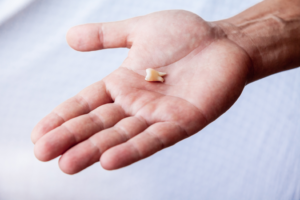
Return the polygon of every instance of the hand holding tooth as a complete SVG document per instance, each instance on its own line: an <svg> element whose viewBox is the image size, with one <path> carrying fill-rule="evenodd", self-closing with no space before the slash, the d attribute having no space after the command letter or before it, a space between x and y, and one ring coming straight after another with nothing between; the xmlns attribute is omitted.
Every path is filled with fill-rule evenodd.
<svg viewBox="0 0 300 200"><path fill-rule="evenodd" d="M32 140L35 144L35 156L42 161L48 161L60 156L59 163L60 167L65 173L72 174L76 173L99 161L104 168L109 170L116 169L126 166L145 158L194 134L221 115L235 102L246 83L251 62L244 51L222 34L216 34L212 30L221 30L192 13L185 11L176 10L159 12L118 22L82 25L71 29L67 36L70 46L79 51L92 51L106 48L131 47L128 56L121 66L102 80L88 87L75 96L63 103L41 121L34 129L32 135ZM145 70L147 74L144 80L164 82L164 76L168 73L167 79L168 84L149 84L142 81Z"/></svg>

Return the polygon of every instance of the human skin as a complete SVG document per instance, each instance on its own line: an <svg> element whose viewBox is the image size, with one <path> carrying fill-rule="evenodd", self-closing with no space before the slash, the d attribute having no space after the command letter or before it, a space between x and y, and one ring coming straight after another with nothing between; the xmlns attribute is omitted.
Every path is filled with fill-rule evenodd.
<svg viewBox="0 0 300 200"><path fill-rule="evenodd" d="M102 80L88 87L75 96L60 105L38 123L34 129L31 136L32 140L35 145L34 152L37 158L42 161L48 161L60 156L59 165L62 171L68 174L74 174L99 161L104 169L111 170L121 168L147 157L196 133L221 115L232 106L239 96L246 84L275 73L294 68L300 65L300 0L271 0L262 2L232 18L215 22L207 22L191 12L179 10L157 12L148 15L117 22L81 25L70 29L67 35L67 41L72 48L79 51L91 51L109 48L130 47L129 54L120 67ZM156 82L148 82L144 80L146 68L152 68L167 73L164 83Z"/></svg>

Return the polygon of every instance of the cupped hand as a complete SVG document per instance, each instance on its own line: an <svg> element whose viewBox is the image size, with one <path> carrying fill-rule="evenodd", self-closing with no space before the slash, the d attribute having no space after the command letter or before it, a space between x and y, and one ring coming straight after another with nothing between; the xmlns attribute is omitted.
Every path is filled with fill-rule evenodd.
<svg viewBox="0 0 300 200"><path fill-rule="evenodd" d="M72 98L61 104L37 124L32 133L32 140L35 145L34 151L37 158L42 161L48 161L61 155L59 166L65 173L73 174L82 170L100 160L102 167L109 170L121 168L147 157L196 133L223 113L236 101L245 86L251 65L251 61L245 51L233 42L229 40L217 24L206 22L196 15L186 11L175 10L159 12L118 22L82 25L72 28L67 35L68 44L77 51L90 51L111 48L125 47L130 48L128 56L119 68L102 80L88 87ZM146 68L152 68L162 72L166 72L165 83L144 81Z"/></svg>

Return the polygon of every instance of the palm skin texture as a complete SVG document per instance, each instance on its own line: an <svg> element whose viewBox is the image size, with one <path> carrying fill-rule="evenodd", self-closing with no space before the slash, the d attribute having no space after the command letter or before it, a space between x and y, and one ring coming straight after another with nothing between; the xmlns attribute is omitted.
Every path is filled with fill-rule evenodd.
<svg viewBox="0 0 300 200"><path fill-rule="evenodd" d="M67 41L72 48L79 51L91 51L109 48L125 47L130 48L128 56L119 68L102 80L88 87L72 98L61 104L37 124L32 133L32 140L35 145L34 151L37 158L42 161L48 161L60 156L59 165L62 171L68 174L74 174L99 161L104 169L111 170L121 168L147 157L196 133L225 112L238 98L247 82L251 64L249 57L244 50L227 38L216 24L206 22L198 16L186 11L177 10L159 12L118 22L82 25L72 28L67 35ZM147 68L152 68L162 72L166 72L165 83L144 81Z"/></svg>

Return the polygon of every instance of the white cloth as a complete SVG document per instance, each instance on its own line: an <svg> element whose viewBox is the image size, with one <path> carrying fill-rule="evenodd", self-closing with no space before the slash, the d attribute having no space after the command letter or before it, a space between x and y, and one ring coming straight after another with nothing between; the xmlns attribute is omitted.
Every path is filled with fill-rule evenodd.
<svg viewBox="0 0 300 200"><path fill-rule="evenodd" d="M0 0L0 24L4 22L9 18L13 16L13 15L17 13L25 7L34 0Z"/></svg>
<svg viewBox="0 0 300 200"><path fill-rule="evenodd" d="M85 53L77 52L69 48L65 40L65 34L70 27L83 23L115 21L166 9L183 9L192 11L209 21L227 18L259 2L255 0L242 1L236 0L87 0L83 1L65 0L36 0L0 25L0 178L0 200L7 200L84 200L119 200L167 200L196 200L200 199L211 200L260 200L300 199L300 68L268 77L247 86L239 99L229 111L199 133L138 163L116 171L104 171L98 163L74 176L66 175L59 170L56 159L48 163L39 162L33 155L33 145L30 140L30 133L35 124L55 107L87 86L106 76L120 65L128 53L128 49L116 49Z"/></svg>

